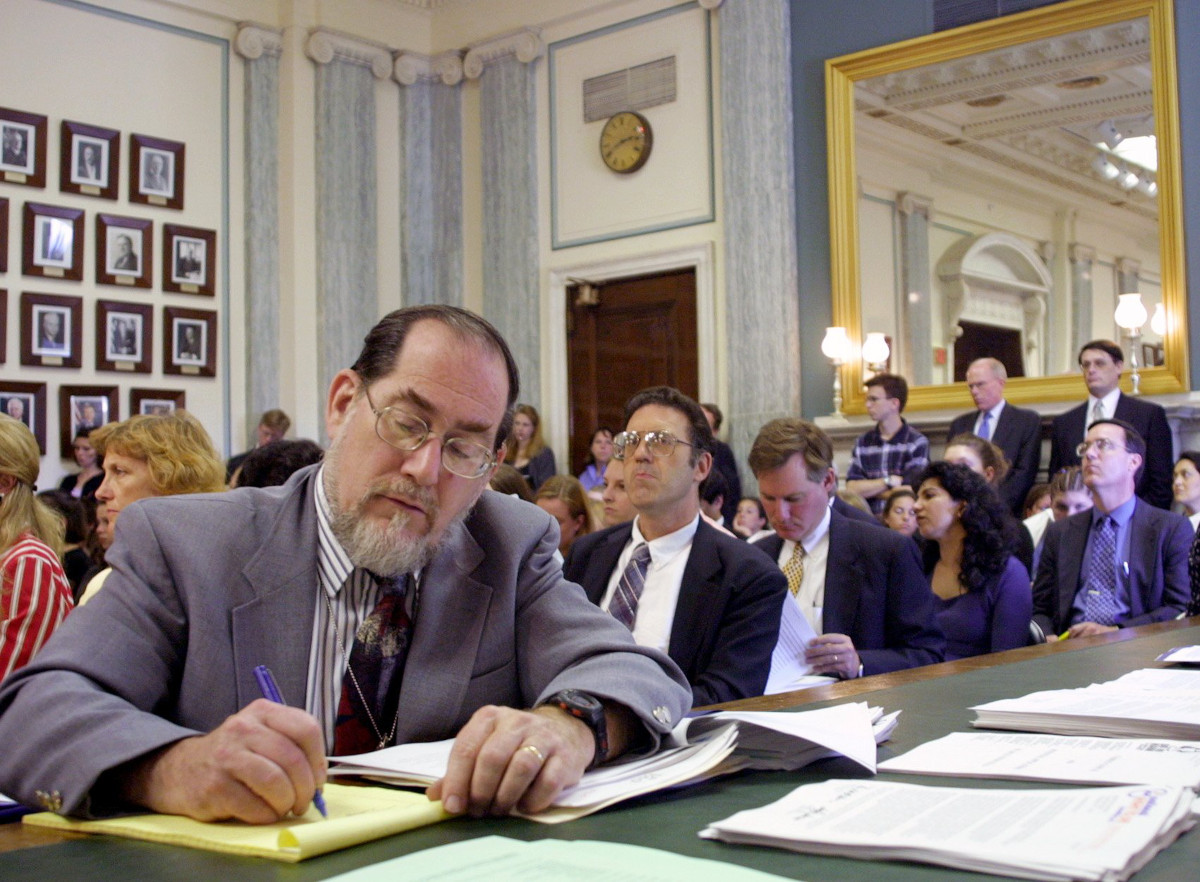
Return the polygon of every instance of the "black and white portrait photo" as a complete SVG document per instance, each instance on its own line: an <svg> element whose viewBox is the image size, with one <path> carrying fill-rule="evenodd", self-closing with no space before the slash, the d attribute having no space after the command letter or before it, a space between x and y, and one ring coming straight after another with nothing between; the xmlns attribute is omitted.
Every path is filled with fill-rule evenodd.
<svg viewBox="0 0 1200 882"><path fill-rule="evenodd" d="M109 402L107 397L101 396L81 396L71 395L70 400L71 428L71 436L74 437L81 433L87 433L103 425L109 421Z"/></svg>
<svg viewBox="0 0 1200 882"><path fill-rule="evenodd" d="M71 356L71 312L68 308L44 305L35 305L32 312L33 332L32 354L37 356L66 357Z"/></svg>
<svg viewBox="0 0 1200 882"><path fill-rule="evenodd" d="M178 365L204 366L206 362L207 340L207 322L178 318L174 320L172 361Z"/></svg>
<svg viewBox="0 0 1200 882"><path fill-rule="evenodd" d="M136 276L141 275L141 253L142 239L140 235L134 236L129 232L120 228L110 227L107 231L107 252L108 258L106 266L107 272L113 275Z"/></svg>
<svg viewBox="0 0 1200 882"><path fill-rule="evenodd" d="M38 266L49 267L58 267L70 269L72 265L74 228L71 222L59 218L40 215L36 219L34 230L35 239L33 253L33 263Z"/></svg>
<svg viewBox="0 0 1200 882"><path fill-rule="evenodd" d="M105 357L110 361L138 362L142 360L143 319L142 315L135 313L107 312L107 317Z"/></svg>
<svg viewBox="0 0 1200 882"><path fill-rule="evenodd" d="M141 152L140 189L142 193L170 198L174 195L174 154L169 151L158 150L144 146Z"/></svg>
<svg viewBox="0 0 1200 882"><path fill-rule="evenodd" d="M29 174L34 173L34 138L37 132L33 126L15 122L10 120L0 121L0 170Z"/></svg>
<svg viewBox="0 0 1200 882"><path fill-rule="evenodd" d="M174 251L172 267L172 281L179 283L203 283L206 277L207 244L204 240L177 235L174 239Z"/></svg>
<svg viewBox="0 0 1200 882"><path fill-rule="evenodd" d="M35 404L34 395L25 393L2 392L0 396L0 411L21 422L32 429L34 425L35 414L34 410Z"/></svg>
<svg viewBox="0 0 1200 882"><path fill-rule="evenodd" d="M71 179L73 183L101 187L107 186L109 145L105 140L76 134L72 140L73 158Z"/></svg>

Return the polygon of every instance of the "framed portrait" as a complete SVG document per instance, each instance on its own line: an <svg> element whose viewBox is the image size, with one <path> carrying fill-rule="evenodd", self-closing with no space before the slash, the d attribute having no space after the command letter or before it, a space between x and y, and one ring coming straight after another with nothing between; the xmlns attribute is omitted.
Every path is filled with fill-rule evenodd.
<svg viewBox="0 0 1200 882"><path fill-rule="evenodd" d="M185 147L184 143L136 134L130 134L129 202L145 204L182 210L183 206Z"/></svg>
<svg viewBox="0 0 1200 882"><path fill-rule="evenodd" d="M73 209L27 202L24 207L23 275L50 277L82 281L84 210Z"/></svg>
<svg viewBox="0 0 1200 882"><path fill-rule="evenodd" d="M60 192L74 193L114 200L118 198L119 131L63 120L61 128L60 171Z"/></svg>
<svg viewBox="0 0 1200 882"><path fill-rule="evenodd" d="M163 276L162 287L165 292L183 293L215 296L216 231L171 224L163 224Z"/></svg>
<svg viewBox="0 0 1200 882"><path fill-rule="evenodd" d="M96 369L141 373L151 372L153 310L152 305L100 300L96 304Z"/></svg>
<svg viewBox="0 0 1200 882"><path fill-rule="evenodd" d="M150 288L152 283L152 221L100 213L96 217L96 280L98 284L116 285L143 288Z"/></svg>
<svg viewBox="0 0 1200 882"><path fill-rule="evenodd" d="M60 456L68 459L73 455L72 443L75 436L82 432L89 432L107 423L119 420L118 403L118 390L117 386L63 385L59 389Z"/></svg>
<svg viewBox="0 0 1200 882"><path fill-rule="evenodd" d="M47 117L6 108L0 108L0 181L42 188L46 185L46 147Z"/></svg>
<svg viewBox="0 0 1200 882"><path fill-rule="evenodd" d="M169 307L164 307L163 373L215 377L216 361L216 311Z"/></svg>
<svg viewBox="0 0 1200 882"><path fill-rule="evenodd" d="M79 368L81 364L82 336L82 297L64 296L23 292L20 302L21 340L21 365Z"/></svg>
<svg viewBox="0 0 1200 882"><path fill-rule="evenodd" d="M37 440L40 453L44 455L46 451L46 404L47 388L45 383L35 383L0 381L0 411L22 422L31 429Z"/></svg>
<svg viewBox="0 0 1200 882"><path fill-rule="evenodd" d="M6 198L0 198L0 273L7 272L8 233L9 223L9 200Z"/></svg>
<svg viewBox="0 0 1200 882"><path fill-rule="evenodd" d="M130 415L162 415L172 413L178 409L186 409L186 393L182 390L131 388L130 393Z"/></svg>
<svg viewBox="0 0 1200 882"><path fill-rule="evenodd" d="M7 353L8 303L8 294L7 289L0 289L0 320L2 320L0 330L0 364L6 363Z"/></svg>

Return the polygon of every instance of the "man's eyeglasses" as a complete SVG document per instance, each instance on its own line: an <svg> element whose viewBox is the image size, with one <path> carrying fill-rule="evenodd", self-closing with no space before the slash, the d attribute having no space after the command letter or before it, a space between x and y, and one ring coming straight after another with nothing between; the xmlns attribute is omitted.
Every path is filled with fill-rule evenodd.
<svg viewBox="0 0 1200 882"><path fill-rule="evenodd" d="M1100 438L1079 444L1076 448L1077 455L1081 458L1085 456L1090 448L1094 446L1099 455L1103 455L1115 450L1123 450L1127 451L1130 449L1106 438Z"/></svg>
<svg viewBox="0 0 1200 882"><path fill-rule="evenodd" d="M461 477L473 479L484 475L495 463L495 454L486 447L463 438L439 436L432 432L430 426L421 418L395 407L376 409L365 386L364 391L371 410L376 417L375 430L378 437L390 446L403 451L416 451L431 437L438 437L441 441L441 463L449 471Z"/></svg>
<svg viewBox="0 0 1200 882"><path fill-rule="evenodd" d="M634 431L623 431L613 438L614 458L620 461L624 460L627 452L631 453L635 451L643 439L651 456L660 458L670 456L677 444L683 444L687 446L695 446L690 443L679 439L669 432L663 431L653 431L642 434Z"/></svg>

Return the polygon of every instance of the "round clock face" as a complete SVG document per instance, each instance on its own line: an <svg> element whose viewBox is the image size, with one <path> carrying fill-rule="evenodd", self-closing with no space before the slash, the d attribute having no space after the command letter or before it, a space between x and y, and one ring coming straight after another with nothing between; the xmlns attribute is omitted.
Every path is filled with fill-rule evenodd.
<svg viewBox="0 0 1200 882"><path fill-rule="evenodd" d="M602 130L600 140L600 151L602 159L608 168L615 172L625 174L634 172L643 166L649 157L652 145L652 132L649 122L640 114L630 111L624 111L614 115L605 124Z"/></svg>

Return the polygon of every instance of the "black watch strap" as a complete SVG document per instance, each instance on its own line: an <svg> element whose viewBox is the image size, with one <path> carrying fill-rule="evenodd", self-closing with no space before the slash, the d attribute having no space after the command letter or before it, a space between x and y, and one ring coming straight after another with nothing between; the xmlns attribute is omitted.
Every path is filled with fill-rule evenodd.
<svg viewBox="0 0 1200 882"><path fill-rule="evenodd" d="M578 690L568 689L559 692L547 698L539 706L555 706L585 723L592 731L595 742L595 750L593 758L588 768L594 768L607 760L609 752L607 722L603 704L600 700L589 694Z"/></svg>

